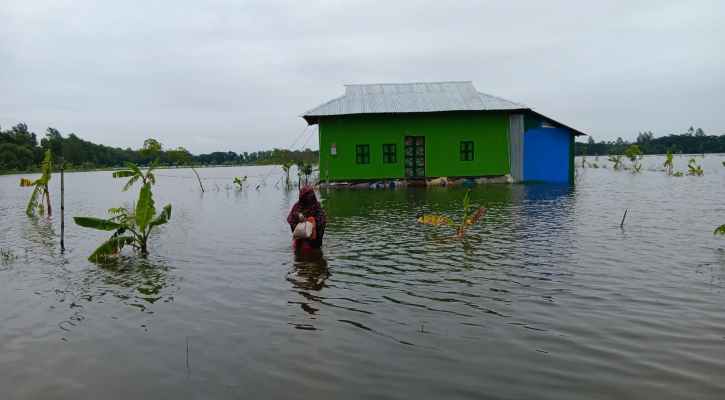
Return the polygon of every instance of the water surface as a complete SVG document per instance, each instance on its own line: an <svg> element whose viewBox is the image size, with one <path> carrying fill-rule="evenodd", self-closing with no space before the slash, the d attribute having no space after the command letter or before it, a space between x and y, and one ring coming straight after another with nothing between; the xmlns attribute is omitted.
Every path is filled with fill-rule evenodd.
<svg viewBox="0 0 725 400"><path fill-rule="evenodd" d="M107 208L133 204L139 187L122 194L123 181L106 172L66 173L66 252L60 253L59 174L50 181L54 215L29 218L23 213L31 189L18 187L19 176L0 176L0 247L18 257L0 264L0 397L15 398L472 398L722 398L725 394L725 239L712 231L725 222L725 171L720 154L697 158L706 176L677 178L655 170L663 158L645 156L643 173L605 169L587 168L576 186L543 184L476 187L471 190L472 204L488 206L483 221L467 230L463 242L458 242L453 228L419 226L417 216L437 212L459 220L466 187L360 190L333 190L329 199L320 192L329 221L322 252L294 253L285 219L298 194L278 187L279 167L200 168L207 192L201 193L192 171L183 169L159 170L154 193L157 208L172 203L172 219L150 238L150 256L144 260L125 248L117 258L97 264L85 259L110 234L74 226L71 215L106 216ZM232 189L232 178L249 175L250 186L241 191ZM675 159L675 169L685 172L688 156Z"/></svg>

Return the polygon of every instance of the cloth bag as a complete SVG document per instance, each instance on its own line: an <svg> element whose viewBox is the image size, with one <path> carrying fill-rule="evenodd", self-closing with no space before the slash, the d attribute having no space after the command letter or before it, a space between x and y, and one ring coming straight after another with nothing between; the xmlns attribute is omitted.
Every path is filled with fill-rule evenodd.
<svg viewBox="0 0 725 400"><path fill-rule="evenodd" d="M312 223L308 221L304 222L301 222L297 224L293 232L293 239L303 239L310 238L312 234L313 228L314 228Z"/></svg>

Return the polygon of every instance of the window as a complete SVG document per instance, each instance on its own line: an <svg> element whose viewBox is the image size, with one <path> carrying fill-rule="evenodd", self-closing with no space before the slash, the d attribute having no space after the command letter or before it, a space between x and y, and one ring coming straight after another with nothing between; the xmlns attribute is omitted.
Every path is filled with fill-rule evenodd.
<svg viewBox="0 0 725 400"><path fill-rule="evenodd" d="M396 144L383 144L383 163L397 163L397 159Z"/></svg>
<svg viewBox="0 0 725 400"><path fill-rule="evenodd" d="M370 162L370 158L369 145L356 145L356 163L359 164L369 164Z"/></svg>
<svg viewBox="0 0 725 400"><path fill-rule="evenodd" d="M463 161L473 161L474 159L474 142L472 141L468 141L464 142L460 142L460 160Z"/></svg>

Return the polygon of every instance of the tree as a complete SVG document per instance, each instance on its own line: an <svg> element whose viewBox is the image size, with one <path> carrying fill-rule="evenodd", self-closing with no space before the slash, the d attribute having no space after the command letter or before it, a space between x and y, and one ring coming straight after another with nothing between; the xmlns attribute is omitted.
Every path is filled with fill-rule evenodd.
<svg viewBox="0 0 725 400"><path fill-rule="evenodd" d="M57 129L50 127L48 127L46 131L46 138L51 139L62 139L62 135L61 134Z"/></svg>
<svg viewBox="0 0 725 400"><path fill-rule="evenodd" d="M166 150L166 158L172 160L178 169L179 164L184 164L188 162L190 154L184 147L178 147L177 149L171 150Z"/></svg>
<svg viewBox="0 0 725 400"><path fill-rule="evenodd" d="M162 150L163 147L161 143L152 138L150 138L145 140L143 145L141 149L140 148L140 153L143 158L147 158L152 157Z"/></svg>
<svg viewBox="0 0 725 400"><path fill-rule="evenodd" d="M695 137L704 137L706 136L704 132L701 128L698 128L695 133Z"/></svg>
<svg viewBox="0 0 725 400"><path fill-rule="evenodd" d="M589 136L587 144L588 143L590 145L596 144L595 143L595 142L592 136Z"/></svg>

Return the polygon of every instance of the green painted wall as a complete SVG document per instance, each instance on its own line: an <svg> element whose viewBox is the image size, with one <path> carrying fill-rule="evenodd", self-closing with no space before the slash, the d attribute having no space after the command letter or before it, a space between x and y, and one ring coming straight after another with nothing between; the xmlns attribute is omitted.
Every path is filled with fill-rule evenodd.
<svg viewBox="0 0 725 400"><path fill-rule="evenodd" d="M426 136L426 177L447 177L501 175L509 173L509 151L508 146L509 112L439 112L437 113L389 114L363 114L321 117L319 121L320 155L323 180L324 176L324 157L328 158L329 180L381 179L404 178L404 136ZM460 141L474 141L474 161L460 161ZM383 144L395 143L397 148L397 164L383 163ZM356 164L356 145L366 144L370 146L370 164ZM336 144L338 155L333 158L330 153L332 143Z"/></svg>

